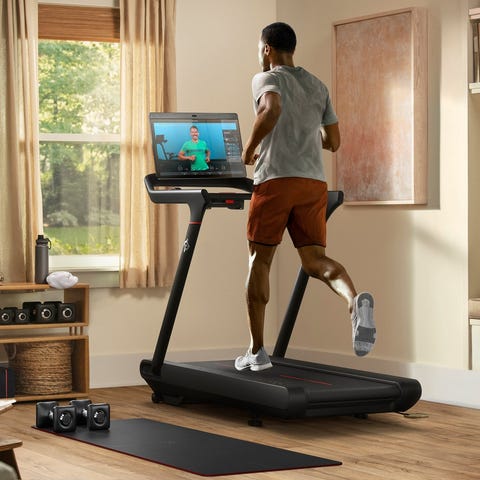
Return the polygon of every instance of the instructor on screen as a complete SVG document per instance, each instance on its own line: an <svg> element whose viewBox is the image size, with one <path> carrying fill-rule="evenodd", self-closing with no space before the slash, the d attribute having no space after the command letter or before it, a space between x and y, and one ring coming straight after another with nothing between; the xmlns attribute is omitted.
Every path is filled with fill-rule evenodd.
<svg viewBox="0 0 480 480"><path fill-rule="evenodd" d="M210 151L205 141L199 139L199 129L195 126L190 126L190 137L192 138L184 143L178 155L180 160L186 160L191 161L191 171L201 171L209 169L210 155Z"/></svg>

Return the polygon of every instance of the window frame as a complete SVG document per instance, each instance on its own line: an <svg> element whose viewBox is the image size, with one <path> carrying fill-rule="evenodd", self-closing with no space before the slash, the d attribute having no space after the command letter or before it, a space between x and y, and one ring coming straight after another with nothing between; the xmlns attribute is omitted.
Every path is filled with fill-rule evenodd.
<svg viewBox="0 0 480 480"><path fill-rule="evenodd" d="M120 12L118 7L83 6L43 3L38 3L38 40L90 41L120 43ZM50 270L68 270L74 272L103 272L108 276L99 282L104 286L105 282L114 286L118 286L118 274L120 266L120 255L56 255L50 257ZM82 134L39 133L39 143L120 143L120 134Z"/></svg>

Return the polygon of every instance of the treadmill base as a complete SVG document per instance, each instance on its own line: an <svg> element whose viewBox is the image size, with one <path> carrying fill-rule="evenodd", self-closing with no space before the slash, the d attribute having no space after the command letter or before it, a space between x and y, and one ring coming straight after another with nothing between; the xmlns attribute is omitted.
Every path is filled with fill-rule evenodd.
<svg viewBox="0 0 480 480"><path fill-rule="evenodd" d="M401 412L408 410L418 401L421 395L421 386L417 380L289 359L271 357L273 368L259 372L244 371L239 372L234 369L233 360L184 363L164 362L159 375L153 372L151 360L142 360L140 367L141 374L153 391L152 400L156 402L162 401L174 405L192 402L215 402L238 406L248 409L253 415L266 414L283 418L293 418L346 415L364 416L372 413Z"/></svg>

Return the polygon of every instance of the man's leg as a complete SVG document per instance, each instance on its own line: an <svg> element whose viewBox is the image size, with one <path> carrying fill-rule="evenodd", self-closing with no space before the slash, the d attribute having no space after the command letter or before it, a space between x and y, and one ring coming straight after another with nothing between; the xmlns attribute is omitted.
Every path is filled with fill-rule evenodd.
<svg viewBox="0 0 480 480"><path fill-rule="evenodd" d="M357 294L355 288L351 279L343 266L334 260L325 255L325 248L321 246L313 245L302 247L297 249L301 259L303 270L309 275L322 281L328 285L333 291L346 300L350 313L353 311L354 299Z"/></svg>
<svg viewBox="0 0 480 480"><path fill-rule="evenodd" d="M352 325L352 334L353 346L355 353L359 356L363 356L369 353L373 347L376 339L376 329L373 316L374 299L367 291L357 295L354 285L348 274L343 266L334 260L326 256L324 247L318 246L307 246L298 248L298 250L302 263L302 267L307 274L324 282L336 293L346 300L351 315Z"/></svg>
<svg viewBox="0 0 480 480"><path fill-rule="evenodd" d="M254 355L264 344L264 337L263 339L265 310L270 296L269 277L271 265L276 250L276 246L269 246L260 244L253 242L249 242L249 251L250 255L249 262L249 271L246 283L246 295L247 307L251 337L251 348Z"/></svg>
<svg viewBox="0 0 480 480"><path fill-rule="evenodd" d="M268 246L250 242L249 245L250 256L248 277L246 284L246 296L249 321L249 327L251 335L251 344L245 355L237 357L235 361L235 369L240 370L249 369L254 371L258 371L273 367L268 355L263 346L264 342L263 337L265 311L269 298L269 275L271 265L276 248L275 246Z"/></svg>

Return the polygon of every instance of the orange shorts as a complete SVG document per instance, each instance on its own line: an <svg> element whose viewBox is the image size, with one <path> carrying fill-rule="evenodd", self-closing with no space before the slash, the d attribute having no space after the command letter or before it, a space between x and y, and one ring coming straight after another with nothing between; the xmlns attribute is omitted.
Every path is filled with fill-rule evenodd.
<svg viewBox="0 0 480 480"><path fill-rule="evenodd" d="M286 228L296 248L313 245L326 246L326 212L328 197L328 191L326 182L307 178L289 177L270 180L255 186L250 204L247 228L247 237L249 241L266 245L276 245L280 244Z"/></svg>

